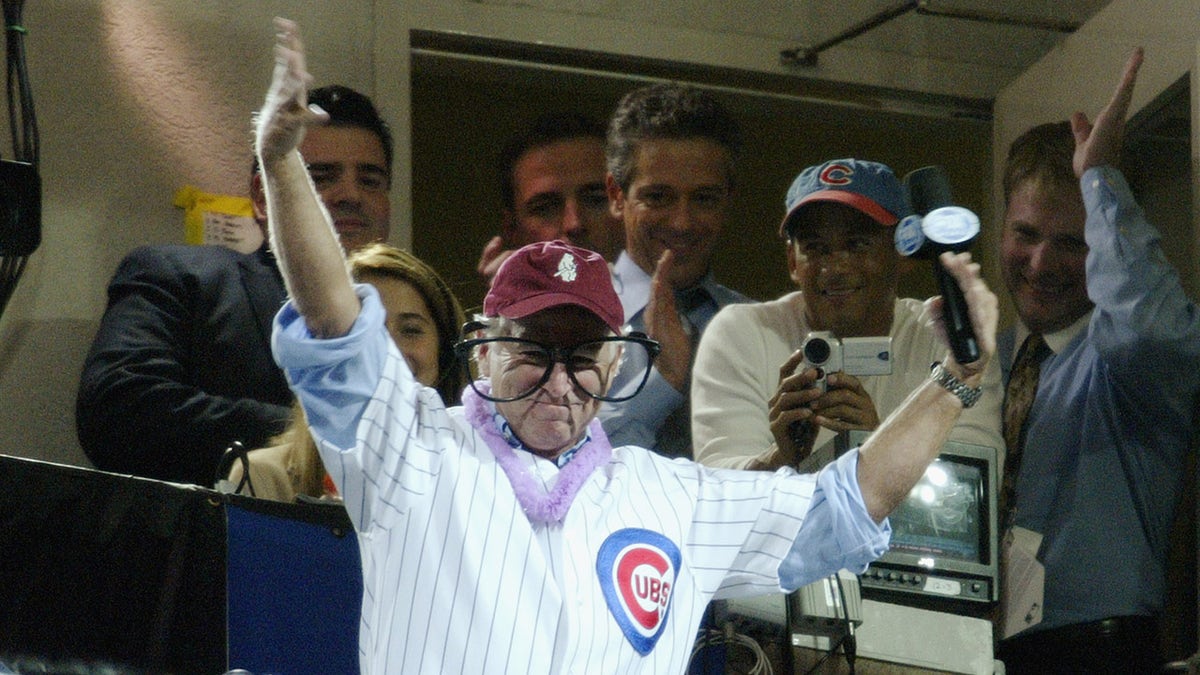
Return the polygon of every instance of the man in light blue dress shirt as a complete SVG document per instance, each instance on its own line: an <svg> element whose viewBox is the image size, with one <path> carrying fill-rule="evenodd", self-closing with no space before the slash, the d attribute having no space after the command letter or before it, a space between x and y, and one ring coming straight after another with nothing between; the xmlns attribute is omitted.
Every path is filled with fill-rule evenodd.
<svg viewBox="0 0 1200 675"><path fill-rule="evenodd" d="M1025 437L1017 467L1009 517L1018 541L1030 541L1028 555L1044 568L1044 594L1036 612L1027 611L1033 595L1005 603L1009 629L1018 629L998 646L1009 673L1077 672L1104 673L1157 672L1160 663L1157 620L1164 606L1166 562L1173 516L1182 491L1186 455L1195 442L1193 421L1200 384L1200 313L1161 251L1158 232L1147 221L1116 164L1127 110L1142 52L1132 55L1114 97L1092 125L1080 112L1068 121L1035 126L1011 145L1005 173L1006 212L1000 252L1004 277L1021 322L1000 341L1006 380L1016 346L1029 334L1042 335L1051 352L1041 363L1037 392L1023 427ZM1010 564L1006 589L1027 588L1017 571L1031 566Z"/></svg>
<svg viewBox="0 0 1200 675"><path fill-rule="evenodd" d="M710 263L730 206L733 183L733 165L740 148L740 132L732 116L708 94L691 87L666 82L637 89L623 97L610 121L606 150L608 165L607 187L611 211L624 222L626 245L614 266L614 285L622 303L630 329L647 333L663 346L641 394L627 402L605 406L599 416L614 445L636 444L670 457L692 457L689 396L691 366L699 336L719 307L749 299L713 281ZM618 392L639 385L647 363L624 362L612 388Z"/></svg>

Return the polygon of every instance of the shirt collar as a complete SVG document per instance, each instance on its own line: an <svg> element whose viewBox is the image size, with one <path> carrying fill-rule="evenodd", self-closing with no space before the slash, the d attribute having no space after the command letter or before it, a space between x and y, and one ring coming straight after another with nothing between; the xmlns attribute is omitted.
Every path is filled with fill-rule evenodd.
<svg viewBox="0 0 1200 675"><path fill-rule="evenodd" d="M629 255L626 250L622 250L612 268L613 281L614 287L622 304L627 325L637 313L643 310L648 303L652 278ZM703 288L711 299L717 298L717 284L710 269L692 288Z"/></svg>
<svg viewBox="0 0 1200 675"><path fill-rule="evenodd" d="M493 403L493 420L502 437L510 447L534 454L526 448L515 434L504 416L494 409ZM578 442L553 460L558 468L564 467L590 438L590 433L585 432Z"/></svg>
<svg viewBox="0 0 1200 675"><path fill-rule="evenodd" d="M623 307L625 320L627 324L635 314L643 309L648 301L650 289L651 277L635 263L626 251L622 250L616 262L613 266L613 284Z"/></svg>
<svg viewBox="0 0 1200 675"><path fill-rule="evenodd" d="M1070 344L1080 332L1084 330L1090 322L1094 311L1094 307L1072 323L1061 330L1042 335L1053 354L1058 354ZM1019 348L1031 332L1023 323L1018 322L1014 344ZM1014 348L1014 360L1017 349Z"/></svg>

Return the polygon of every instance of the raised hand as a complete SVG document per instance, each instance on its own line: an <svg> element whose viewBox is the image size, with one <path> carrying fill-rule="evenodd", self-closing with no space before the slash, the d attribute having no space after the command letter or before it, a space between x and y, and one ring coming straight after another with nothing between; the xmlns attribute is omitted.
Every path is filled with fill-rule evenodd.
<svg viewBox="0 0 1200 675"><path fill-rule="evenodd" d="M324 112L307 107L307 91L311 78L306 69L303 47L297 23L276 18L275 72L263 106L256 120L256 146L266 200L266 211L272 247L291 297L313 336L330 337L345 335L357 317L360 305L349 278L342 249L328 213L323 207L298 149L307 125L324 123L328 117Z"/></svg>
<svg viewBox="0 0 1200 675"><path fill-rule="evenodd" d="M823 393L813 385L818 376L818 370L800 367L804 360L803 352L798 350L781 365L779 373L779 386L768 402L768 414L769 426L775 441L775 452L768 457L759 458L758 463L751 468L760 469L775 469L785 465L794 465L811 454L817 431L810 405Z"/></svg>
<svg viewBox="0 0 1200 675"><path fill-rule="evenodd" d="M480 258L477 264L476 270L480 277L489 284L501 265L515 251L511 249L505 249L503 239L498 235L491 238L482 250Z"/></svg>
<svg viewBox="0 0 1200 675"><path fill-rule="evenodd" d="M943 266L951 275L962 290L969 309L969 315L979 345L980 359L971 363L959 364L954 358L951 349L944 363L951 373L971 386L978 386L985 370L996 349L996 330L998 322L998 300L980 276L980 266L972 261L970 254L945 252L939 258ZM926 303L935 330L942 342L948 346L949 342L942 316L943 302L939 295Z"/></svg>
<svg viewBox="0 0 1200 675"><path fill-rule="evenodd" d="M652 275L650 297L644 312L644 323L648 336L659 342L662 348L654 364L662 377L677 390L686 394L685 388L689 377L692 354L692 345L688 334L676 309L674 293L670 280L674 262L674 253L668 249L661 256Z"/></svg>
<svg viewBox="0 0 1200 675"><path fill-rule="evenodd" d="M308 125L327 123L328 115L318 107L307 105L307 92L312 79L306 68L303 44L300 38L299 27L295 22L278 17L274 21L276 27L275 64L272 81L263 106L256 117L256 151L261 163L274 162L299 146Z"/></svg>
<svg viewBox="0 0 1200 675"><path fill-rule="evenodd" d="M1144 50L1137 46L1127 60L1122 76L1109 102L1098 114L1094 123L1090 123L1086 115L1079 111L1071 116L1071 125L1076 145L1073 164L1076 175L1081 177L1090 167L1117 164L1121 148L1126 118L1138 72L1144 57Z"/></svg>

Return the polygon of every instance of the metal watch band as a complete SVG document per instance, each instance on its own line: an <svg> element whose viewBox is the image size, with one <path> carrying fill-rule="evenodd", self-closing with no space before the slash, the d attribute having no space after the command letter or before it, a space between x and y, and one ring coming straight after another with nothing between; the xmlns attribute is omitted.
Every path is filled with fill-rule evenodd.
<svg viewBox="0 0 1200 675"><path fill-rule="evenodd" d="M973 407L978 401L982 394L982 387L970 387L957 378L942 366L941 362L934 362L931 368L931 379L938 384L959 398L963 405L964 409Z"/></svg>

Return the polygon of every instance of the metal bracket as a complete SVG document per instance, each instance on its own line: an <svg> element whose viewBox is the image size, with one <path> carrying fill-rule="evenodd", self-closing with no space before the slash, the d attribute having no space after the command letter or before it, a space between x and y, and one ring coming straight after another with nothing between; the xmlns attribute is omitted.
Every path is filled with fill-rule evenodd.
<svg viewBox="0 0 1200 675"><path fill-rule="evenodd" d="M848 28L840 33L816 45L781 50L780 56L782 64L809 67L816 67L820 53L845 41L849 40L914 10L919 15L1026 27L1072 34L1080 27L1079 23L1042 17L1022 16L993 12L947 8L940 9L931 6L930 0L906 0L881 11Z"/></svg>

